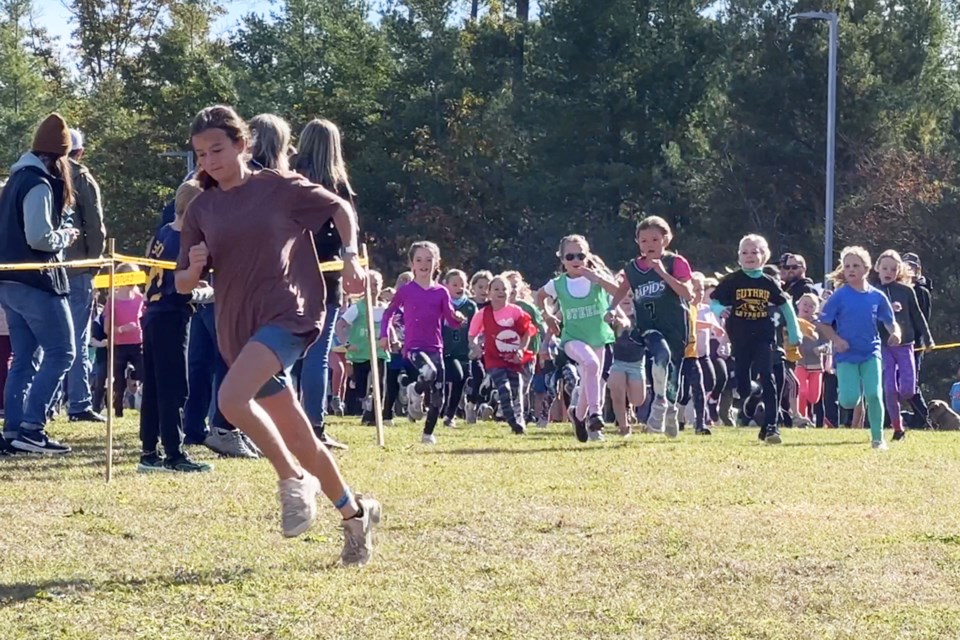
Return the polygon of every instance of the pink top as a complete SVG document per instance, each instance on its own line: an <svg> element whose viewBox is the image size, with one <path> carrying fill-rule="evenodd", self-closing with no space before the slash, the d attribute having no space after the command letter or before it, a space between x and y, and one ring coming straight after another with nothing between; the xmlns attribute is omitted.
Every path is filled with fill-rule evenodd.
<svg viewBox="0 0 960 640"><path fill-rule="evenodd" d="M671 275L677 280L681 282L686 282L692 279L692 270L688 261L683 257L678 254L674 254L674 260ZM635 264L640 271L647 272L652 268L649 263L646 256L636 259Z"/></svg>
<svg viewBox="0 0 960 640"><path fill-rule="evenodd" d="M489 310L493 312L496 324L502 327L510 327L517 326L522 317L527 315L519 305L507 304L502 309L494 311L491 306ZM473 315L471 320L468 333L471 338L476 337L484 332L484 313L485 309L481 309ZM532 326L532 332L528 332L528 335L536 335L536 327Z"/></svg>
<svg viewBox="0 0 960 640"><path fill-rule="evenodd" d="M135 324L137 328L127 327L121 333L119 330L114 332L115 345L135 345L142 344L143 338L140 320L144 309L144 296L138 289L131 299L117 298L115 304L115 325L117 329L131 323ZM110 331L110 323L109 298L104 308L104 331Z"/></svg>
<svg viewBox="0 0 960 640"><path fill-rule="evenodd" d="M444 322L453 327L460 327L460 322L456 319L449 292L446 288L435 283L426 289L414 281L399 288L381 320L380 338L387 337L392 317L402 310L403 316L404 337L403 354L413 351L442 354L443 350L442 329Z"/></svg>

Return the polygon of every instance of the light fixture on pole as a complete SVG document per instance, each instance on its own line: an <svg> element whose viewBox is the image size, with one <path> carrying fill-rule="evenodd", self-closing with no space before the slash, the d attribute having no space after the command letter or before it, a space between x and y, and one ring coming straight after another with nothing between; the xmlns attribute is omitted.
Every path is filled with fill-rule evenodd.
<svg viewBox="0 0 960 640"><path fill-rule="evenodd" d="M828 92L827 117L825 223L824 254L824 280L826 285L827 276L834 268L834 201L835 177L836 98L838 33L838 15L832 12L804 12L791 15L790 19L818 20L827 22L829 26Z"/></svg>

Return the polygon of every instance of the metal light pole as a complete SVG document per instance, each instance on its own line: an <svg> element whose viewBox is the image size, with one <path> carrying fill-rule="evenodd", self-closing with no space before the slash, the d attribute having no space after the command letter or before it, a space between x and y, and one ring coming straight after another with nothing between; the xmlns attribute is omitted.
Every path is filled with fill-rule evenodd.
<svg viewBox="0 0 960 640"><path fill-rule="evenodd" d="M838 39L838 15L832 12L804 12L791 15L792 19L820 20L828 22L829 28L828 93L827 118L825 221L824 258L825 285L828 275L834 268L834 210L835 168L836 101L837 61Z"/></svg>

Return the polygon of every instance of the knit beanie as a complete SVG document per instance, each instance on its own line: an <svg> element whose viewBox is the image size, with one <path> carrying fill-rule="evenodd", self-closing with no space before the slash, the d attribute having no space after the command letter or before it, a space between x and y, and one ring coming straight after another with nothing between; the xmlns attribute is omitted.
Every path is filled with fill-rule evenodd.
<svg viewBox="0 0 960 640"><path fill-rule="evenodd" d="M32 150L39 153L49 153L59 157L66 156L71 150L71 140L70 131L63 117L57 113L53 113L46 118L37 129L33 143Z"/></svg>
<svg viewBox="0 0 960 640"><path fill-rule="evenodd" d="M191 180L185 182L177 189L175 197L175 215L180 216L184 215L190 203L199 195L204 191L197 182Z"/></svg>

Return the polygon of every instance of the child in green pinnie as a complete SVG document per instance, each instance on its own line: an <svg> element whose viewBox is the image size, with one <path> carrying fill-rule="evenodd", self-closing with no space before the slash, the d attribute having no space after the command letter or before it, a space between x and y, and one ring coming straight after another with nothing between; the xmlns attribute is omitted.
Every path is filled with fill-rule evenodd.
<svg viewBox="0 0 960 640"><path fill-rule="evenodd" d="M353 374L352 378L358 394L364 399L361 425L375 425L372 409L372 403L367 401L367 389L372 368L371 359L370 337L368 332L367 305L365 300L362 298L346 310L336 324L336 333L342 344L347 345L346 359L352 366ZM379 272L371 270L369 274L371 291L371 298L374 302L373 312L375 335L379 335L381 319L387 307L379 301L383 283L382 276ZM378 346L377 351L380 372L384 371L389 354Z"/></svg>

